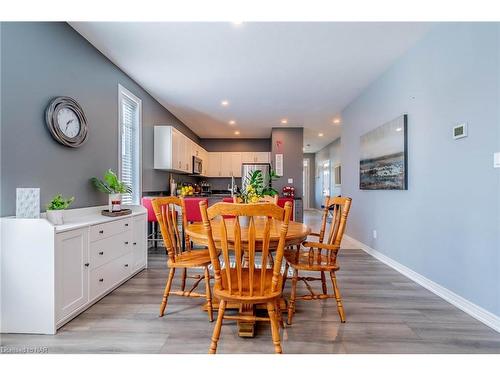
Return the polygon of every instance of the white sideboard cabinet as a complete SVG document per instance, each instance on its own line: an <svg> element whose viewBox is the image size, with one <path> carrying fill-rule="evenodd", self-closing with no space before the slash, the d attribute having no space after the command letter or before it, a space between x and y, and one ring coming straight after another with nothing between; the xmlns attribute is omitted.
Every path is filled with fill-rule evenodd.
<svg viewBox="0 0 500 375"><path fill-rule="evenodd" d="M27 333L54 334L60 327L147 266L147 210L141 206L130 206L133 214L114 218L102 216L100 211L108 206L65 210L64 215L65 224L54 226L43 217L38 219L1 218L1 306L0 327L2 333Z"/></svg>

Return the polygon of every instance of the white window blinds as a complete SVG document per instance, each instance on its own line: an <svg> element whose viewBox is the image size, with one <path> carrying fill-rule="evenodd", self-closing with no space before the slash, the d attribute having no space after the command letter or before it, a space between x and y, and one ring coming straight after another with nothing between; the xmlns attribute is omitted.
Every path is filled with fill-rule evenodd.
<svg viewBox="0 0 500 375"><path fill-rule="evenodd" d="M119 175L120 179L132 189L132 193L122 194L122 204L139 204L141 193L140 149L141 113L141 100L136 97L119 85L119 102L120 122L119 126L120 130L120 137L119 141L120 147L120 164Z"/></svg>

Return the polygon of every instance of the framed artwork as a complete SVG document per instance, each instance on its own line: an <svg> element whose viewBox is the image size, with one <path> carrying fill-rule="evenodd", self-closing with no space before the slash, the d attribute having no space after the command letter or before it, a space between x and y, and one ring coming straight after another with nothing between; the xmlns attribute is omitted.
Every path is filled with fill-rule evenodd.
<svg viewBox="0 0 500 375"><path fill-rule="evenodd" d="M407 115L405 114L374 129L360 137L360 190L407 190L408 173L407 160Z"/></svg>

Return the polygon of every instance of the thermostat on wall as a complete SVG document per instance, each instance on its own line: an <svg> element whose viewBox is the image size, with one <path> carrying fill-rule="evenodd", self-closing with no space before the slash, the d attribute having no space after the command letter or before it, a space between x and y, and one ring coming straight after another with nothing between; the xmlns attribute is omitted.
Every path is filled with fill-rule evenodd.
<svg viewBox="0 0 500 375"><path fill-rule="evenodd" d="M453 128L453 139L458 139L462 138L467 137L467 124L465 123L463 123L458 125Z"/></svg>

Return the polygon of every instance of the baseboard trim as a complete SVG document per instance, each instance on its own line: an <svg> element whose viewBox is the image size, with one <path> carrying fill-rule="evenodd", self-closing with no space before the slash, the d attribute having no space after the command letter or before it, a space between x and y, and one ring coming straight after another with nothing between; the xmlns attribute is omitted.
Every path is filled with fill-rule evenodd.
<svg viewBox="0 0 500 375"><path fill-rule="evenodd" d="M354 238L347 235L344 235L348 240L353 242L361 249L370 255L392 268L415 282L453 305L496 331L500 333L500 317L477 305L429 279L394 260Z"/></svg>

